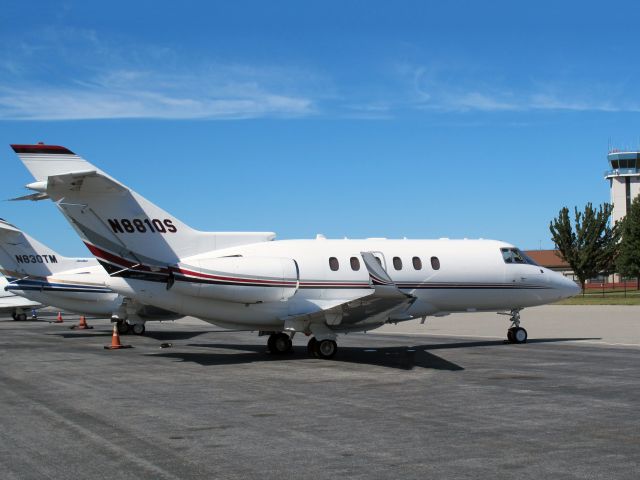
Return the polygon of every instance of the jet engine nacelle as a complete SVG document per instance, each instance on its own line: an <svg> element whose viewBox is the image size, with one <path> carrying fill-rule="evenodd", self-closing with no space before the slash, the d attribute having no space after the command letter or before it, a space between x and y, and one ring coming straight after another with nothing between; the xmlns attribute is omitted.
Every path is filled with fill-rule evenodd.
<svg viewBox="0 0 640 480"><path fill-rule="evenodd" d="M297 264L293 259L272 257L221 257L193 260L188 263L181 263L174 275L174 282L170 290L188 295L238 303L261 303L287 300L297 292L299 276Z"/></svg>

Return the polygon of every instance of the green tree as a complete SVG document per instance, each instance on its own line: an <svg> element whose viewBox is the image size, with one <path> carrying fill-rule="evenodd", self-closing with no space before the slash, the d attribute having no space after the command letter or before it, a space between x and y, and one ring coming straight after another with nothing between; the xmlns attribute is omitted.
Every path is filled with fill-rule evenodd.
<svg viewBox="0 0 640 480"><path fill-rule="evenodd" d="M640 289L640 197L636 197L633 201L627 214L621 223L621 235L620 250L616 262L617 272L626 277L638 277L638 289Z"/></svg>
<svg viewBox="0 0 640 480"><path fill-rule="evenodd" d="M583 291L587 279L594 277L601 273L613 273L620 235L618 224L610 226L609 221L613 207L607 203L603 204L596 211L589 202L581 213L575 206L574 228L569 217L569 211L566 206L561 209L558 216L550 222L550 231L556 247L573 270L579 281Z"/></svg>

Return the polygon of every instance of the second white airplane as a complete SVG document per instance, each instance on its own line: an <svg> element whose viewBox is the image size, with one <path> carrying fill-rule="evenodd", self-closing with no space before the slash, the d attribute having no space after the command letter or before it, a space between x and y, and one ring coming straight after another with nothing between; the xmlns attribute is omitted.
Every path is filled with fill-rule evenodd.
<svg viewBox="0 0 640 480"><path fill-rule="evenodd" d="M4 220L0 218L0 271L6 276L8 283L3 287L6 291L32 301L34 305L43 304L84 315L111 318L116 322L120 333L144 334L146 320L172 320L181 316L140 303L119 294L106 286L108 275L94 258L72 258L63 256L41 243Z"/></svg>
<svg viewBox="0 0 640 480"><path fill-rule="evenodd" d="M536 264L511 244L490 240L396 240L376 239L354 240L328 240L321 236L311 240L274 241L274 233L204 232L196 231L63 146L39 145L11 145L36 181L26 186L35 192L30 199L51 198L83 239L89 249L110 275L104 285L124 296L165 309L196 317L226 328L253 330L270 334L268 345L273 353L288 352L292 347L291 339L296 332L311 336L308 345L309 353L322 358L332 358L337 350L336 336L340 333L372 330L384 324L457 312L492 311L509 314L511 322L507 335L510 342L524 343L528 333L520 325L520 312L523 308L548 303L577 294L579 289L575 282Z"/></svg>

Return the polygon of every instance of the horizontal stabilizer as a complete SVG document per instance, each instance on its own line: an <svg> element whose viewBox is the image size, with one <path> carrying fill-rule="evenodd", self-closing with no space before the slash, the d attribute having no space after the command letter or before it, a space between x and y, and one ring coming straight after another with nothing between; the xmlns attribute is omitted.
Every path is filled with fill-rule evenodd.
<svg viewBox="0 0 640 480"><path fill-rule="evenodd" d="M48 199L50 198L48 194L44 193L35 193L27 195L10 199L8 200L11 201L23 201L27 200L34 201L38 201Z"/></svg>

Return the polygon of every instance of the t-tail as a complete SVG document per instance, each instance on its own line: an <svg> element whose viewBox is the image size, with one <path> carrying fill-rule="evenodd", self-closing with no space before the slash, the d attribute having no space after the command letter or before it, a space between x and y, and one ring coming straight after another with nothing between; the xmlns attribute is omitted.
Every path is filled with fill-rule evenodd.
<svg viewBox="0 0 640 480"><path fill-rule="evenodd" d="M275 234L271 232L201 232L190 227L71 151L64 147L39 144L35 145L12 145L13 149L34 177L36 181L26 186L37 193L23 198L39 199L49 197L53 200L82 238L91 252L111 274L127 271L129 276L166 281L169 274L169 266L176 265L180 259L222 248L273 240Z"/></svg>
<svg viewBox="0 0 640 480"><path fill-rule="evenodd" d="M96 264L94 259L86 259L65 257L36 240L4 220L0 218L0 269L7 277L20 278L43 278L54 274L73 270Z"/></svg>

